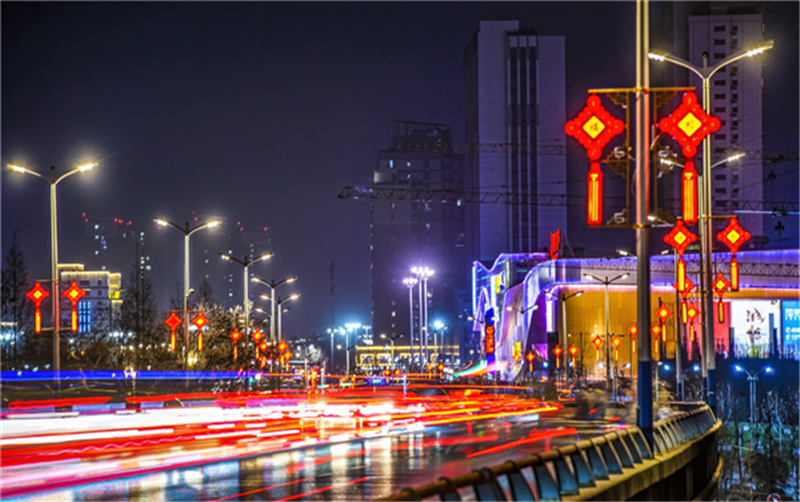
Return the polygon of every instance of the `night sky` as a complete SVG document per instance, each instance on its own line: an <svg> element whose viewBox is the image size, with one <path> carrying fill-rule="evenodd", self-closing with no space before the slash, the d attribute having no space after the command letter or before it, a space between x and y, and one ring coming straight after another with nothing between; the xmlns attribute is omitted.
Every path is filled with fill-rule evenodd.
<svg viewBox="0 0 800 502"><path fill-rule="evenodd" d="M60 171L96 158L102 167L59 184L59 261L81 262L82 213L133 220L158 240L167 236L149 223L157 215L184 223L194 210L201 219L220 215L228 226L240 221L247 227L269 226L276 256L270 265L252 271L267 279L299 275L296 290L303 295L283 322L289 334L324 330L330 323L327 262L336 260L336 322L370 322L369 209L367 202L337 200L336 195L345 184L369 184L379 150L389 145L392 118L450 123L456 142L464 137L462 50L482 19L515 19L545 35L567 36L567 115L572 118L584 104L587 88L634 86L634 2L418 3L2 3L2 162L23 164L44 173L54 164ZM775 38L776 48L765 55L765 149L798 149L798 3L765 3L766 38ZM14 229L19 229L22 250L34 278L49 278L49 212L47 188L41 181L4 171L2 178L2 251L5 256ZM580 209L570 213L571 245L591 246L595 234L584 229ZM577 174L586 168L571 161L580 147L570 141L570 194L584 189ZM181 236L172 231L177 264L181 264ZM161 267L160 273L181 277L182 269ZM165 309L170 291L158 291L159 305Z"/></svg>

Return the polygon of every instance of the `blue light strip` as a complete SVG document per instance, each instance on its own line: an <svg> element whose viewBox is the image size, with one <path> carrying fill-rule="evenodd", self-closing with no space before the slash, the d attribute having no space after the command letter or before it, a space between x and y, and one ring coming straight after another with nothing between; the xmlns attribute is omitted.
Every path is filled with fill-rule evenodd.
<svg viewBox="0 0 800 502"><path fill-rule="evenodd" d="M157 371L138 371L134 374L120 370L115 371L103 370L91 370L89 371L60 371L60 378L61 382L72 382L108 380L184 380L188 378L195 380L227 380L247 378L253 378L261 372L211 372ZM55 381L54 371L2 371L0 375L0 381L6 382Z"/></svg>

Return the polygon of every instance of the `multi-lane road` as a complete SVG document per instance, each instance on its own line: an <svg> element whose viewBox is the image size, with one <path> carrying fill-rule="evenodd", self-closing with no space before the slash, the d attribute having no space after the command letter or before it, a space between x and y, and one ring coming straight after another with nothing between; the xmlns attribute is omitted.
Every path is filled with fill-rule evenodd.
<svg viewBox="0 0 800 502"><path fill-rule="evenodd" d="M2 421L0 487L3 500L365 500L384 497L406 486L416 485L564 445L618 425L606 422L576 422L562 419L560 405L508 394L495 394L492 388L410 386L409 388L366 388L329 390L323 393L289 392L265 394L190 394L154 397L137 410L74 406L68 411L19 406L5 413ZM164 403L180 403L182 407L162 407Z"/></svg>

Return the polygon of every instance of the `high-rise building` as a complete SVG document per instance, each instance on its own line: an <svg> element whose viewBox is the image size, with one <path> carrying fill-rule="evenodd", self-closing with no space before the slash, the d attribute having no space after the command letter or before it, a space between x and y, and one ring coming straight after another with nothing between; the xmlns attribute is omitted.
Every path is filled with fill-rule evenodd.
<svg viewBox="0 0 800 502"><path fill-rule="evenodd" d="M449 328L453 338L457 337L462 325L459 296L469 299L469 263L466 246L466 205L419 202L391 199L371 201L371 216L372 325L376 343L383 343L379 336L383 334L393 338L403 334L396 343L406 345L410 343L409 333L414 332L413 344L419 347L419 294L416 286L413 291L413 309L409 313L409 290L402 280L412 276L411 267L425 266L434 270L434 275L428 281L428 318L432 324L437 319ZM379 152L377 168L374 172L373 186L382 189L445 190L463 191L464 175L463 155L453 152L450 127L444 124L395 120L393 124L393 135L389 147Z"/></svg>
<svg viewBox="0 0 800 502"><path fill-rule="evenodd" d="M748 154L738 161L716 167L712 172L712 212L717 213L731 207L735 210L742 201L764 201L764 167L761 153L763 146L763 89L762 66L767 55L741 59L723 68L714 75L710 83L710 113L721 120L721 128L710 136L712 165L735 152L743 151ZM706 64L711 67L741 50L759 45L763 42L763 16L757 3L721 2L676 2L672 8L673 28L671 35L672 53L699 68ZM741 225L754 236L750 244L756 246L765 241L765 236L763 214L738 214ZM699 77L685 69L669 64L669 68L654 68L658 73L673 72L675 85L695 87L700 98L703 85Z"/></svg>
<svg viewBox="0 0 800 502"><path fill-rule="evenodd" d="M466 125L465 129L467 188L481 192L508 192L520 196L515 204L481 204L470 208L469 226L471 258L490 262L503 253L539 251L549 246L550 233L559 228L566 232L567 207L535 205L536 197L542 195L566 195L565 113L565 40L563 36L544 36L520 27L519 20L503 21L482 21L464 51L464 69L466 88Z"/></svg>

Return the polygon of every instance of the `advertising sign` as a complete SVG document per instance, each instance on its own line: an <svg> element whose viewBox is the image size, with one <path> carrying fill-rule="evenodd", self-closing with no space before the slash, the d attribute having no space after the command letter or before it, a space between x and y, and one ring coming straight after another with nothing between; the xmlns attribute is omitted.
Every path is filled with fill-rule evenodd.
<svg viewBox="0 0 800 502"><path fill-rule="evenodd" d="M484 349L488 365L495 361L495 330L494 309L491 308L486 311L485 318L485 325L484 332L485 336L484 341Z"/></svg>
<svg viewBox="0 0 800 502"><path fill-rule="evenodd" d="M780 331L781 313L779 300L732 300L730 306L731 329L733 329L734 353L735 357L749 357L766 358L771 351L770 314L772 314L776 328Z"/></svg>
<svg viewBox="0 0 800 502"><path fill-rule="evenodd" d="M782 303L782 324L783 328L782 332L783 348L784 355L792 357L796 359L800 356L800 301L796 300L784 300Z"/></svg>

